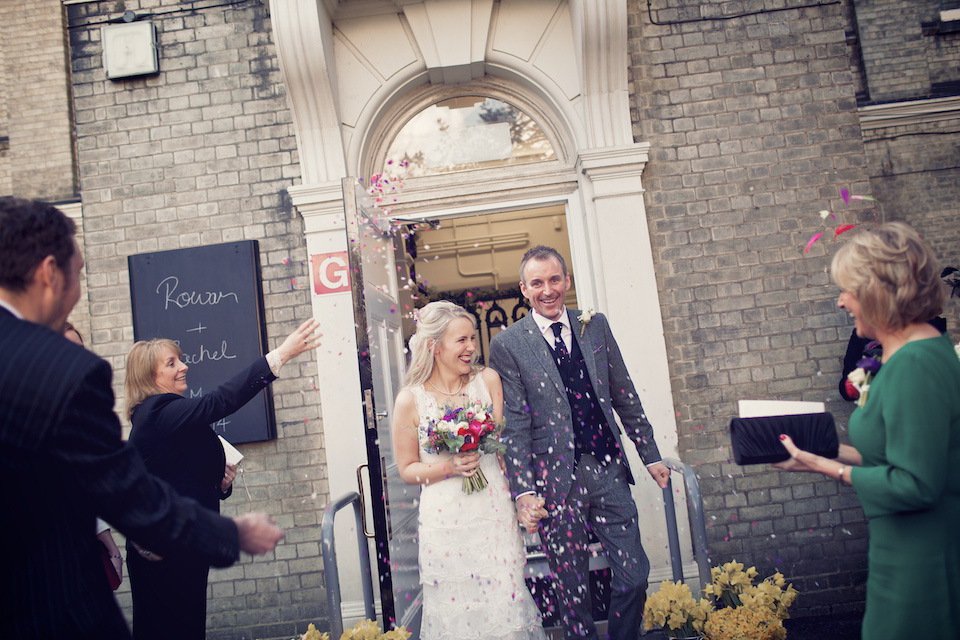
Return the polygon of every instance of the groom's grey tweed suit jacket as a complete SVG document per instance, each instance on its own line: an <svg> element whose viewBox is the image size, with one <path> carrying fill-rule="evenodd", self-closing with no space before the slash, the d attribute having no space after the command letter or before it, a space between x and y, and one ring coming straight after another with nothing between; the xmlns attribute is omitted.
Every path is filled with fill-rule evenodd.
<svg viewBox="0 0 960 640"><path fill-rule="evenodd" d="M503 438L507 446L506 460L510 485L514 496L531 490L544 498L549 509L564 502L571 486L575 464L575 436L571 410L566 391L552 353L532 316L528 315L495 336L490 345L490 365L502 376L505 424ZM567 310L574 340L578 341L591 382L617 443L622 447L621 433L614 416L615 410L629 439L634 442L644 463L649 464L661 460L654 438L653 430L644 413L641 403L605 316L598 313L585 325L580 324L581 311Z"/></svg>

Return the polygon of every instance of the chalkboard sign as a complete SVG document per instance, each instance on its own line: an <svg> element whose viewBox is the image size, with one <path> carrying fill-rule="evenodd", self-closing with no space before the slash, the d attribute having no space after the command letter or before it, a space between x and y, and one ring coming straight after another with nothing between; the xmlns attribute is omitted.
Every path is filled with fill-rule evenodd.
<svg viewBox="0 0 960 640"><path fill-rule="evenodd" d="M258 245L257 241L243 241L201 247L130 255L128 260L135 340L167 338L177 343L183 352L183 359L189 368L187 375L189 397L199 396L225 382L267 351ZM276 438L276 426L271 392L269 386L237 412L212 425L216 432L234 444Z"/></svg>

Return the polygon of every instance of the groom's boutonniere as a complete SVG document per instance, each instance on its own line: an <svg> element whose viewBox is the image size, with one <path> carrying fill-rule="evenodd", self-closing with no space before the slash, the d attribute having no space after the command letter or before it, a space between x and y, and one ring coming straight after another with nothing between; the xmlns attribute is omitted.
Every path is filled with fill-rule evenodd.
<svg viewBox="0 0 960 640"><path fill-rule="evenodd" d="M588 309L581 312L579 319L581 323L580 337L583 337L586 326L597 313L592 309Z"/></svg>

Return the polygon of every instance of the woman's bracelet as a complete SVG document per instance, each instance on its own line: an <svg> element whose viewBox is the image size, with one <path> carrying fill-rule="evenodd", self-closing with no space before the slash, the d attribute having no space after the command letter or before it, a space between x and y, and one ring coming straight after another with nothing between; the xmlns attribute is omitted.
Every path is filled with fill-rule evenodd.
<svg viewBox="0 0 960 640"><path fill-rule="evenodd" d="M838 475L838 481L843 482L843 475L846 468L846 465L842 465L840 468Z"/></svg>
<svg viewBox="0 0 960 640"><path fill-rule="evenodd" d="M120 555L114 555L112 554L108 556L111 558L122 559L122 556Z"/></svg>

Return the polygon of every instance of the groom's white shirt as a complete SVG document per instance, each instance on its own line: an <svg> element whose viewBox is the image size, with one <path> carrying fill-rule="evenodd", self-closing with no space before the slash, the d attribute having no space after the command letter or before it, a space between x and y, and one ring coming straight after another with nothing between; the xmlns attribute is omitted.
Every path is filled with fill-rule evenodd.
<svg viewBox="0 0 960 640"><path fill-rule="evenodd" d="M534 309L531 314L546 342L553 349L555 346L555 337L552 326L555 322L560 322L563 326L561 331L561 335L568 353L572 351L572 331L570 325L569 316L565 307L564 307L558 320L550 320Z"/></svg>

